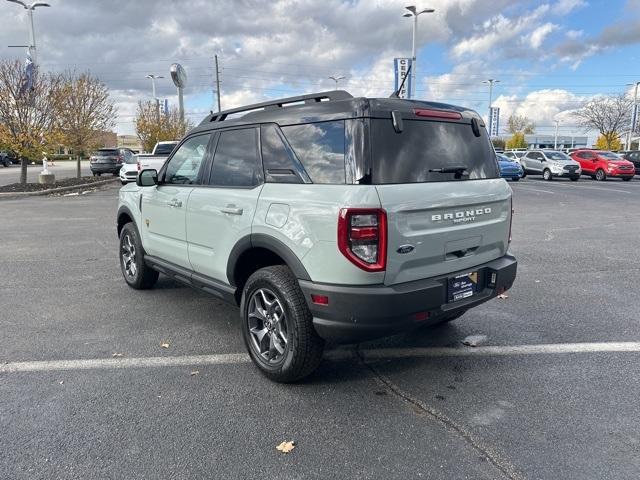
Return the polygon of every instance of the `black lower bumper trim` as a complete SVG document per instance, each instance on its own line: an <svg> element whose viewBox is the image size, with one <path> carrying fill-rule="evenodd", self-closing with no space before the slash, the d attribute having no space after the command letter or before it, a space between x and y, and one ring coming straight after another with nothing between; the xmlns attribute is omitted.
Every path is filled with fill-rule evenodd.
<svg viewBox="0 0 640 480"><path fill-rule="evenodd" d="M516 276L517 262L513 256L506 255L498 259L461 272L453 272L443 276L395 285L353 286L318 284L308 281L299 281L314 319L313 323L319 335L327 340L338 343L352 343L382 337L409 330L425 324L436 323L489 300L512 286ZM478 271L480 278L478 291L471 297L451 303L447 303L447 278L470 271ZM311 294L329 297L329 305L324 306L315 304L311 301Z"/></svg>

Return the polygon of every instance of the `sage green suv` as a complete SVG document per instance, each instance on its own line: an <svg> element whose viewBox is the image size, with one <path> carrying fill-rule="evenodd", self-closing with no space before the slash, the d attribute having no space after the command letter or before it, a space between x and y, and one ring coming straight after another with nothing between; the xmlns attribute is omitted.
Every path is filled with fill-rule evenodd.
<svg viewBox="0 0 640 480"><path fill-rule="evenodd" d="M389 335L450 320L512 287L516 275L516 259L508 254L512 213L510 186L500 177L495 156L481 117L474 111L452 105L397 99L355 98L343 91L333 91L262 103L210 115L182 139L160 171L142 170L136 182L120 189L117 228L120 241L119 259L125 281L134 289L152 288L160 273L240 306L243 337L252 360L264 374L275 381L292 382L312 373L321 360L325 342L350 343Z"/></svg>

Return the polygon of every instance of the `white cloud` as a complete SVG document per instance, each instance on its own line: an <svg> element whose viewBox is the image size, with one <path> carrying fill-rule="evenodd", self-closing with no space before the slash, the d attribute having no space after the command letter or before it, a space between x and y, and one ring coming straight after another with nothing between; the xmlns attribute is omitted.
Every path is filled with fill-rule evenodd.
<svg viewBox="0 0 640 480"><path fill-rule="evenodd" d="M560 27L555 24L549 23L545 23L545 24L537 28L530 34L529 39L529 43L533 49L538 49L542 44L545 40L547 36L558 28Z"/></svg>
<svg viewBox="0 0 640 480"><path fill-rule="evenodd" d="M584 32L583 30L567 30L565 34L567 38L574 40L575 40L583 36Z"/></svg>
<svg viewBox="0 0 640 480"><path fill-rule="evenodd" d="M559 0L551 9L551 13L562 16L567 14L576 9L586 6L587 2L583 0Z"/></svg>

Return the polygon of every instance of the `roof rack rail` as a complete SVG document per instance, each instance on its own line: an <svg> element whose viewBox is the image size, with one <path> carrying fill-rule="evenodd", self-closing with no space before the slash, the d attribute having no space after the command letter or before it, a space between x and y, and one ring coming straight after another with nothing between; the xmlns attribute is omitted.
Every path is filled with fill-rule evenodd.
<svg viewBox="0 0 640 480"><path fill-rule="evenodd" d="M221 111L216 113L212 112L209 116L204 119L202 123L213 122L218 122L225 121L228 116L237 113L247 112L247 113L258 110L270 110L284 107L290 104L301 103L309 104L318 103L324 101L335 101L352 99L354 96L343 90L328 91L268 101L237 108Z"/></svg>

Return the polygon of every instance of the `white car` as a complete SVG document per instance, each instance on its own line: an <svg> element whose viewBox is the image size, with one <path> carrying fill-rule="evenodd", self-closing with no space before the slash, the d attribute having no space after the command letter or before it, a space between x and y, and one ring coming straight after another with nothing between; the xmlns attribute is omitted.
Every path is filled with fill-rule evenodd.
<svg viewBox="0 0 640 480"><path fill-rule="evenodd" d="M125 185L130 182L135 182L137 178L139 170L139 165L137 155L133 155L128 159L126 159L121 168L119 172L119 176L122 184Z"/></svg>

